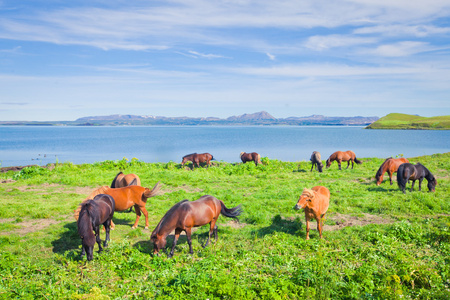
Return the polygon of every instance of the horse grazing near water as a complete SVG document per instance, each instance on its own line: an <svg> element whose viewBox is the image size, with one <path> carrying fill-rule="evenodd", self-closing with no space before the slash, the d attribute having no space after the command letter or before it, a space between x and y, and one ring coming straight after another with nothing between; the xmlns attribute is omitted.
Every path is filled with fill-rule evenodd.
<svg viewBox="0 0 450 300"><path fill-rule="evenodd" d="M132 173L124 175L123 172L119 172L113 180L110 187L113 188L118 188L133 185L141 186L141 182L139 177L138 176L138 175ZM132 211L132 207L127 211L128 213Z"/></svg>
<svg viewBox="0 0 450 300"><path fill-rule="evenodd" d="M297 210L304 209L306 222L306 240L309 240L310 223L310 219L314 218L317 222L317 228L319 232L320 238L322 238L323 222L323 218L326 213L329 206L330 194L329 190L325 187L321 186L316 186L311 189L304 189L297 203L293 208Z"/></svg>
<svg viewBox="0 0 450 300"><path fill-rule="evenodd" d="M414 184L416 180L419 180L419 191L421 191L421 184L424 178L426 178L428 182L427 186L430 192L434 192L437 184L437 181L433 174L424 166L422 164L418 163L415 165L409 163L405 163L400 165L397 171L397 182L399 187L403 192L405 194L406 183L410 180L412 180L411 193L413 190Z"/></svg>
<svg viewBox="0 0 450 300"><path fill-rule="evenodd" d="M166 246L166 238L168 234L175 230L175 236L169 257L173 256L176 245L181 232L185 231L190 250L189 254L193 254L191 235L192 228L205 225L209 223L210 225L209 235L204 247L208 245L212 232L216 241L218 237L216 221L221 214L227 217L238 219L237 218L241 213L241 205L228 209L222 201L210 195L205 195L195 201L184 200L174 205L162 218L151 235L151 241L154 246L154 254L158 254L160 250Z"/></svg>
<svg viewBox="0 0 450 300"><path fill-rule="evenodd" d="M84 256L87 252L87 260L90 261L93 259L93 251L96 241L99 247L99 253L103 250L101 246L101 241L99 231L100 225L104 225L106 232L106 237L104 243L104 247L106 247L107 243L110 239L110 227L115 209L115 201L110 195L100 194L95 196L93 200L89 200L83 203L80 210L79 217L77 221L78 231L82 241L82 251L81 256Z"/></svg>
<svg viewBox="0 0 450 300"><path fill-rule="evenodd" d="M190 154L183 156L181 165L182 163L183 167L184 165L187 161L191 161L193 164L193 168L197 163L197 167L200 167L200 163L202 163L206 162L206 163L208 167L210 166L210 162L211 160L215 160L211 154L207 153L197 154L198 153L193 153L191 154Z"/></svg>
<svg viewBox="0 0 450 300"><path fill-rule="evenodd" d="M99 188L91 193L90 196L91 197L98 194L105 194L109 195L113 197L115 201L115 211L123 211L128 209L133 206L134 206L136 214L136 221L132 227L133 229L137 228L138 222L140 218L142 212L145 217L145 229L148 229L149 224L148 217L148 213L145 207L147 202L148 198L160 195L160 186L159 181L153 188L151 191L149 188L138 186L130 186L119 188L112 188L105 186ZM80 210L80 206L74 213L75 219L78 219L78 214ZM115 226L113 222L110 223L113 229Z"/></svg>
<svg viewBox="0 0 450 300"><path fill-rule="evenodd" d="M405 163L409 163L408 159L404 158L394 158L390 157L385 160L380 167L377 172L375 177L377 186L379 186L383 181L383 176L385 172L388 172L390 180L390 185L394 184L393 183L392 178L393 173L397 172L397 170L401 164Z"/></svg>
<svg viewBox="0 0 450 300"><path fill-rule="evenodd" d="M342 152L344 151L337 151L332 154L327 160L326 163L326 167L328 168L330 167L332 162L336 160L337 161L339 166L339 170L341 170L341 162L344 161L348 161L347 170L351 161L352 165L352 170L355 162L358 164L362 164L362 161L358 160L354 152L349 150L349 151Z"/></svg>
<svg viewBox="0 0 450 300"><path fill-rule="evenodd" d="M131 174L123 174L123 172L119 172L113 180L110 187L113 188L119 188L127 186L134 185L141 186L141 182L139 177L135 174L129 173Z"/></svg>
<svg viewBox="0 0 450 300"><path fill-rule="evenodd" d="M318 169L319 172L322 172L323 168L323 165L321 161L321 155L318 151L314 151L311 156L310 159L311 163L312 161L312 166L310 171L312 171L315 166L317 170Z"/></svg>
<svg viewBox="0 0 450 300"><path fill-rule="evenodd" d="M260 156L258 153L254 152L250 153L242 152L240 153L240 157L243 163L245 163L249 161L254 161L255 165L261 164L261 161Z"/></svg>

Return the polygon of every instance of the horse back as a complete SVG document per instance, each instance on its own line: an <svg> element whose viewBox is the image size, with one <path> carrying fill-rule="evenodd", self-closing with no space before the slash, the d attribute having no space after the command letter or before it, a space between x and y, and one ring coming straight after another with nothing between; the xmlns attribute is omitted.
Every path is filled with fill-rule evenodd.
<svg viewBox="0 0 450 300"><path fill-rule="evenodd" d="M205 195L197 200L183 203L183 205L179 208L185 208L186 213L183 222L185 227L192 227L201 226L210 223L212 219L217 219L220 214L221 209L221 205L220 201L216 198L209 195Z"/></svg>
<svg viewBox="0 0 450 300"><path fill-rule="evenodd" d="M328 210L330 197L330 194L329 189L323 186L316 186L311 189L315 192L316 195L314 199L315 204L313 208L315 210L322 215Z"/></svg>
<svg viewBox="0 0 450 300"><path fill-rule="evenodd" d="M113 197L109 195L105 194L100 194L96 196L92 200L96 202L98 208L99 218L99 224L101 224L110 219L113 217L115 209L115 202Z"/></svg>
<svg viewBox="0 0 450 300"><path fill-rule="evenodd" d="M145 188L141 186L129 186L120 188L109 189L103 193L112 196L115 202L115 207L117 211L119 211L127 209L133 205L138 203L142 200L142 196L145 191Z"/></svg>

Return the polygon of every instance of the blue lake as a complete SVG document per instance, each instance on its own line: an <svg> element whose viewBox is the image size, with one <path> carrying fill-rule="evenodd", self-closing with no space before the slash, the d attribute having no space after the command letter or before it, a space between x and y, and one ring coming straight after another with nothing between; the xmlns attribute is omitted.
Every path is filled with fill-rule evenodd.
<svg viewBox="0 0 450 300"><path fill-rule="evenodd" d="M44 165L49 163L69 161L76 164L135 157L146 162L180 162L184 154L210 152L218 161L239 162L239 152L258 152L264 157L286 161L307 161L313 151L320 151L323 160L336 150L353 150L358 157L375 157L384 158L401 154L408 157L450 152L450 131L386 130L366 130L362 127L310 126L252 126L248 127L224 126L141 126L119 127L63 127L23 126L0 126L0 162L2 167L35 164Z"/></svg>

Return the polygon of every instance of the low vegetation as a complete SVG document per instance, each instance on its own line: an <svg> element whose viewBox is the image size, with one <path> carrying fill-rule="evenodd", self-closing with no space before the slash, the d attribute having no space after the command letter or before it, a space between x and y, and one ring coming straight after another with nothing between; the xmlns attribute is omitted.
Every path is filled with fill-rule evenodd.
<svg viewBox="0 0 450 300"><path fill-rule="evenodd" d="M210 168L183 167L178 163L147 163L134 159L77 165L66 163L47 168L31 167L0 174L0 287L1 299L313 299L450 299L450 178L450 153L408 159L413 163L421 162L439 179L435 194L428 192L425 181L421 192L416 189L404 195L395 184L391 186L387 175L381 186L376 186L374 176L383 158L362 158L363 164L339 171L336 163L322 173L310 172L310 161L286 162L262 158L263 165L217 162ZM102 254L95 252L93 262L80 257L81 243L72 213L79 203L94 189L102 185L109 185L119 171L138 174L144 186L151 187L160 180L164 194L150 199L147 204L151 228L145 231L142 217L136 230L131 230L136 214L115 212L114 219L117 228L111 232L111 243ZM180 237L173 259L167 257L167 252L153 257L153 247L149 240L151 232L165 212L174 204L184 199L195 200L206 194L214 195L230 208L242 204L243 212L238 223L223 217L219 218L218 241L203 249L208 230L205 225L193 233L194 254L190 255L185 236ZM305 240L304 214L293 209L304 187L325 185L331 192L330 206L325 219L324 238L320 240L313 221L309 241ZM169 248L174 237L168 237Z"/></svg>
<svg viewBox="0 0 450 300"><path fill-rule="evenodd" d="M450 129L450 115L444 116L428 117L423 117L415 115L402 114L398 113L392 113L383 117L366 127L368 129L442 129Z"/></svg>

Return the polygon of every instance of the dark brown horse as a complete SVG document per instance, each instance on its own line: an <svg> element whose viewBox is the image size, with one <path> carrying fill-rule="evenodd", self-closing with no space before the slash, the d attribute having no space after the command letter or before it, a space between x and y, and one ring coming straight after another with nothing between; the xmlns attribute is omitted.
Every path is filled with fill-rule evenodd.
<svg viewBox="0 0 450 300"><path fill-rule="evenodd" d="M405 163L409 163L408 159L404 158L394 158L390 157L385 160L380 167L377 172L375 177L377 186L379 186L383 181L383 177L385 172L388 172L390 180L390 184L392 185L393 183L392 179L392 175L397 172L397 170L401 164Z"/></svg>
<svg viewBox="0 0 450 300"><path fill-rule="evenodd" d="M243 163L245 163L249 161L254 161L255 165L261 164L261 161L260 156L258 153L254 152L250 153L242 152L240 153L240 157Z"/></svg>
<svg viewBox="0 0 450 300"><path fill-rule="evenodd" d="M104 225L106 232L106 237L104 243L105 248L110 238L110 227L115 208L115 201L110 195L100 194L95 196L93 200L89 200L83 203L80 210L79 217L77 221L78 231L82 241L82 251L81 256L84 256L87 252L87 260L90 261L93 259L93 250L96 241L99 247L99 253L103 250L101 246L101 241L99 231L100 225Z"/></svg>
<svg viewBox="0 0 450 300"><path fill-rule="evenodd" d="M310 159L310 160L312 163L311 172L315 166L316 168L320 172L322 172L323 168L323 165L321 161L321 155L318 151L314 151L311 156Z"/></svg>
<svg viewBox="0 0 450 300"><path fill-rule="evenodd" d="M191 161L193 163L193 167L194 167L196 163L197 167L200 167L200 163L206 163L209 168L210 164L210 161L214 159L212 155L208 153L196 154L198 153L194 153L186 155L182 158L182 163L181 163L184 167L184 165L187 161Z"/></svg>
<svg viewBox="0 0 450 300"><path fill-rule="evenodd" d="M204 247L208 245L212 233L214 233L216 241L218 237L216 221L221 214L227 217L236 219L241 213L241 209L240 205L236 207L228 209L221 200L209 195L205 195L195 201L184 200L174 205L164 216L160 221L151 235L151 240L154 246L154 254L158 254L159 251L166 246L166 238L168 234L175 230L175 236L169 257L173 256L177 241L181 232L185 230L190 251L189 253L193 254L191 238L191 228L205 225L209 223L210 225L209 235Z"/></svg>
<svg viewBox="0 0 450 300"><path fill-rule="evenodd" d="M409 163L405 163L400 165L397 171L397 182L399 187L405 195L406 183L410 180L412 181L411 192L413 191L414 184L416 180L419 180L419 191L421 191L421 184L424 178L426 178L428 182L427 186L430 192L434 192L437 184L437 181L433 174L424 166L422 164L418 163L415 165Z"/></svg>
<svg viewBox="0 0 450 300"><path fill-rule="evenodd" d="M109 195L113 197L115 201L115 211L122 211L127 210L131 207L134 206L136 214L136 221L132 227L133 229L137 228L140 217L142 212L145 217L145 229L148 229L149 224L148 217L148 213L145 206L148 198L160 195L160 186L158 182L151 191L149 188L138 186L129 186L121 188L112 188L105 186L99 188L90 194L89 198L99 194L105 194ZM74 217L78 220L78 212L80 211L80 207L74 211ZM112 228L114 228L114 224L112 221L111 224Z"/></svg>
<svg viewBox="0 0 450 300"><path fill-rule="evenodd" d="M113 180L110 187L113 188L119 188L131 185L134 185L141 186L141 182L139 177L135 174L129 173L131 174L123 174L123 172L119 172Z"/></svg>
<svg viewBox="0 0 450 300"><path fill-rule="evenodd" d="M339 170L341 170L341 162L343 161L348 161L347 170L351 161L352 165L353 170L354 162L358 164L362 164L362 161L358 160L354 152L349 150L349 151L342 152L344 151L337 151L332 154L327 160L326 162L326 166L328 169L333 161L337 161L339 166Z"/></svg>

